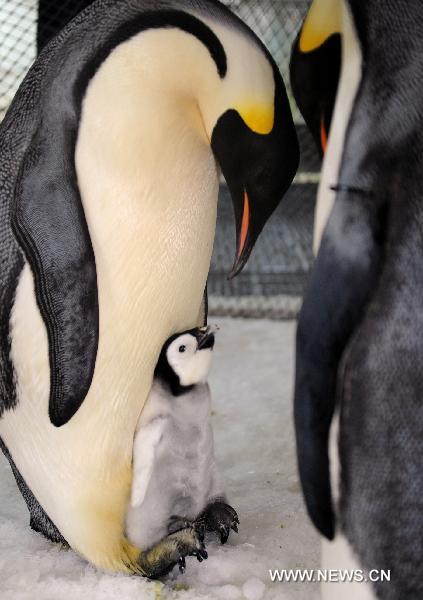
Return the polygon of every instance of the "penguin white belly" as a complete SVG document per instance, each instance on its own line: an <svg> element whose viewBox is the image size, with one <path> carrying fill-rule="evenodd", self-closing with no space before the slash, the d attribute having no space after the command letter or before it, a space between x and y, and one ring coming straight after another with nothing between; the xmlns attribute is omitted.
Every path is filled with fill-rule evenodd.
<svg viewBox="0 0 423 600"><path fill-rule="evenodd" d="M123 528L131 481L132 442L137 420L151 385L154 367L162 344L173 333L197 325L211 256L215 229L218 180L215 162L194 102L171 99L166 90L147 89L146 73L134 57L148 55L140 35L112 51L91 82L84 101L76 152L76 167L80 191L95 255L99 301L99 344L92 384L80 409L66 425L56 429L48 418L49 370L47 334L35 298L32 273L26 264L19 282L12 314L12 358L18 382L18 405L0 421L0 433L20 472L46 512L72 547L103 568L123 570L137 553L123 539ZM168 31L169 49L174 48L176 34L178 44L194 43L184 33ZM145 32L146 44L156 43L150 32Z"/></svg>
<svg viewBox="0 0 423 600"><path fill-rule="evenodd" d="M342 533L338 531L332 543L322 537L322 545L321 566L322 570L351 571L363 570L348 541ZM322 583L321 592L322 600L363 600L377 600L371 584L364 582L332 582L330 583ZM331 472L331 484L333 492L334 502L337 503L339 498L339 460L338 445L339 413L336 413L332 422L330 435L329 452Z"/></svg>

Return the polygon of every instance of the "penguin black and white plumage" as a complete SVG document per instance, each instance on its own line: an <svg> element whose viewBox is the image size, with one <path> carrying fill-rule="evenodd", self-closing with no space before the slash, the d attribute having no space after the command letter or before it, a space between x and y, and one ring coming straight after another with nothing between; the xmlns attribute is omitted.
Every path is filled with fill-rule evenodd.
<svg viewBox="0 0 423 600"><path fill-rule="evenodd" d="M43 49L18 91L0 128L0 290L2 310L0 317L0 437L30 509L32 526L54 539L66 540L73 549L99 567L113 571L146 573L140 562L143 550L129 543L123 532L131 481L132 442L140 411L149 392L157 359L164 342L173 334L203 324L202 302L214 239L219 165L233 197L237 234L237 253L232 275L243 267L259 234L291 182L298 164L298 145L284 85L273 59L256 36L221 4L212 0L98 0L81 13Z"/></svg>
<svg viewBox="0 0 423 600"><path fill-rule="evenodd" d="M423 377L423 310L419 291L423 277L423 179L422 95L423 91L423 12L421 2L338 2L343 57L340 80L318 197L325 218L320 222L317 237L318 252L298 324L296 371L295 414L299 468L307 507L314 524L327 539L323 544L323 566L327 568L359 568L374 576L365 583L324 585L323 598L403 600L423 598L421 549L423 541ZM328 3L315 1L315 14Z"/></svg>
<svg viewBox="0 0 423 600"><path fill-rule="evenodd" d="M139 547L150 548L157 544L170 533L182 528L191 527L198 530L201 540L205 530L213 531L219 535L222 543L226 542L231 529L237 531L238 518L235 510L227 504L215 462L212 429L210 421L211 407L210 391L207 381L214 343L214 332L209 328L198 328L172 336L163 346L156 369L152 387L138 422L134 441L133 476L130 505L127 515L127 524L130 540ZM208 556L204 551L198 554L199 560ZM180 557L180 567L184 567L184 557Z"/></svg>

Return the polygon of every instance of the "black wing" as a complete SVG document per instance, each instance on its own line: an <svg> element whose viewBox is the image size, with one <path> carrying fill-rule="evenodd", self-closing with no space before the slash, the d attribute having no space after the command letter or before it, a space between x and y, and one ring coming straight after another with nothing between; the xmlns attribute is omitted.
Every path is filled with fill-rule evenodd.
<svg viewBox="0 0 423 600"><path fill-rule="evenodd" d="M328 452L328 439L330 426L334 411L339 363L351 335L363 316L366 304L378 276L381 254L380 236L381 208L372 196L345 191L338 193L337 199L324 234L300 315L297 333L296 360L295 401L294 409L298 462L303 491L308 511L314 524L324 536L332 540L334 533L334 515L331 493Z"/></svg>

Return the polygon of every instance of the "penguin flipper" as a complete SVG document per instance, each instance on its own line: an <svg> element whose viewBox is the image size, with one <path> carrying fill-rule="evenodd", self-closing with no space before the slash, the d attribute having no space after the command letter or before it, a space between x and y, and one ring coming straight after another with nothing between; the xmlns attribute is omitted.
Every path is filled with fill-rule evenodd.
<svg viewBox="0 0 423 600"><path fill-rule="evenodd" d="M48 142L35 136L25 155L15 189L11 222L14 234L28 261L34 277L37 302L46 327L49 341L50 383L49 415L52 423L57 427L67 423L81 405L90 386L94 370L98 340L98 304L95 260L77 183L73 157L74 139ZM66 130L62 135L72 137Z"/></svg>
<svg viewBox="0 0 423 600"><path fill-rule="evenodd" d="M316 528L329 540L334 537L335 520L331 493L328 450L328 440L331 421L334 413L339 363L351 335L361 320L379 271L381 256L381 243L379 237L380 220L379 208L374 198L361 196L348 192L339 192L325 231L305 297L298 324L296 348L296 372L294 410L298 465L307 509Z"/></svg>
<svg viewBox="0 0 423 600"><path fill-rule="evenodd" d="M145 498L154 467L157 447L162 437L166 423L166 419L162 418L158 418L138 430L134 441L133 454L133 479L131 495L131 507L136 508L141 506ZM141 430L143 435L138 435Z"/></svg>

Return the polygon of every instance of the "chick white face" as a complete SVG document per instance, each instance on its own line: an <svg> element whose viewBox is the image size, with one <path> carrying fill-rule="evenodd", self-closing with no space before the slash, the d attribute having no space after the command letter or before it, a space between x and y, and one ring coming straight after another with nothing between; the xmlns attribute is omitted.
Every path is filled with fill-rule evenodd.
<svg viewBox="0 0 423 600"><path fill-rule="evenodd" d="M211 334L206 335L208 339L203 347L201 337L197 338L190 333L184 333L176 338L169 346L166 353L166 357L169 365L178 377L182 386L188 386L197 384L205 381L208 375L210 367L214 340Z"/></svg>

